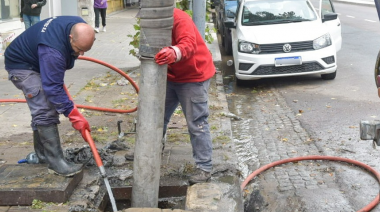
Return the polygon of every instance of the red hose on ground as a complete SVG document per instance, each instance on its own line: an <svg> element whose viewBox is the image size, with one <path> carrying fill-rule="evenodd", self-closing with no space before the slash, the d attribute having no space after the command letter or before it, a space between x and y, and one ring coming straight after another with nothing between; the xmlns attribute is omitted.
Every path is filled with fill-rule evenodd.
<svg viewBox="0 0 380 212"><path fill-rule="evenodd" d="M89 145L94 157L94 159L98 167L102 167L103 165L103 163L99 154L95 145L95 143L91 136L89 131L87 130L85 130L85 140Z"/></svg>
<svg viewBox="0 0 380 212"><path fill-rule="evenodd" d="M323 160L338 161L345 162L356 165L365 169L375 175L378 181L380 182L380 175L376 170L369 166L361 162L345 158L330 156L325 156L313 155L311 156L305 156L292 158L276 161L272 163L266 165L258 169L252 173L245 179L241 185L241 189L243 192L243 190L250 181L259 174L264 171L275 166L291 162L294 162L306 160ZM378 204L380 200L380 196L378 194L373 201L369 204L363 208L358 211L359 212L367 212L371 210Z"/></svg>
<svg viewBox="0 0 380 212"><path fill-rule="evenodd" d="M112 65L97 59L92 58L84 56L79 56L78 59L85 60L97 63L107 67L115 71L121 75L129 81L134 88L137 94L139 91L139 89L136 83L125 73L123 71ZM131 113L137 111L137 107L132 109L126 110L116 109L104 108L100 107L90 106L75 104L77 108L86 108L84 109L103 111L117 113ZM24 103L27 101L24 99L0 99L0 102L9 102ZM71 100L72 100L72 98L67 89L65 85L64 87L66 91L66 92Z"/></svg>

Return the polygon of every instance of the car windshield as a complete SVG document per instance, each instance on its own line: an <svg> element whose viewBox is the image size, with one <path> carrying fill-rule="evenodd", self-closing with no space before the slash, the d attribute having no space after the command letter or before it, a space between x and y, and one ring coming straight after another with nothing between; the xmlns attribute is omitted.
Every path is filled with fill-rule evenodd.
<svg viewBox="0 0 380 212"><path fill-rule="evenodd" d="M252 1L246 2L243 8L242 19L242 25L257 25L274 24L287 23L316 20L317 17L310 4L307 0L259 0L257 1Z"/></svg>

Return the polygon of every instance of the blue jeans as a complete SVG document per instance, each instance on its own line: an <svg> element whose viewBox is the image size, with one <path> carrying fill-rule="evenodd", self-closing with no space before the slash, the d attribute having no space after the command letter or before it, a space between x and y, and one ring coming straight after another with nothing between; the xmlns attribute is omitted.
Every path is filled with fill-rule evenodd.
<svg viewBox="0 0 380 212"><path fill-rule="evenodd" d="M47 126L53 124L60 124L59 115L52 104L48 101L46 96L42 88L41 78L39 73L31 70L8 70L9 78L16 87L22 91L24 95L32 117L31 126L33 130L37 130L36 126Z"/></svg>
<svg viewBox="0 0 380 212"><path fill-rule="evenodd" d="M25 30L29 28L31 26L39 22L40 20L40 16L31 16L23 14L23 18L22 16L25 26Z"/></svg>
<svg viewBox="0 0 380 212"><path fill-rule="evenodd" d="M164 132L166 132L167 126L173 113L180 103L185 116L193 151L193 157L197 167L205 171L210 172L212 171L212 143L208 120L209 113L208 104L208 91L210 83L210 79L203 82L191 83L181 83L167 82L167 86L165 106L164 125Z"/></svg>

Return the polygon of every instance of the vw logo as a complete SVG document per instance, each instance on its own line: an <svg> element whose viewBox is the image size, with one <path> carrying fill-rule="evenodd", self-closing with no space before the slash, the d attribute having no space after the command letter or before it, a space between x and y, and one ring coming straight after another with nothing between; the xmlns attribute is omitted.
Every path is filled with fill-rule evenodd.
<svg viewBox="0 0 380 212"><path fill-rule="evenodd" d="M290 52L292 47L291 46L290 44L284 44L283 49L283 51L287 53L288 52Z"/></svg>

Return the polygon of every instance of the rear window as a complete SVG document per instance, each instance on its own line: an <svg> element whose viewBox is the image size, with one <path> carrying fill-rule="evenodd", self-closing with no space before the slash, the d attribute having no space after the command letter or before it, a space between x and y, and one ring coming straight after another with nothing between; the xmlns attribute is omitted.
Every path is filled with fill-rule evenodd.
<svg viewBox="0 0 380 212"><path fill-rule="evenodd" d="M266 24L287 23L316 20L317 16L313 10L311 5L308 1L304 0L260 0L254 1L246 2L243 7L242 20L242 25L259 25Z"/></svg>

